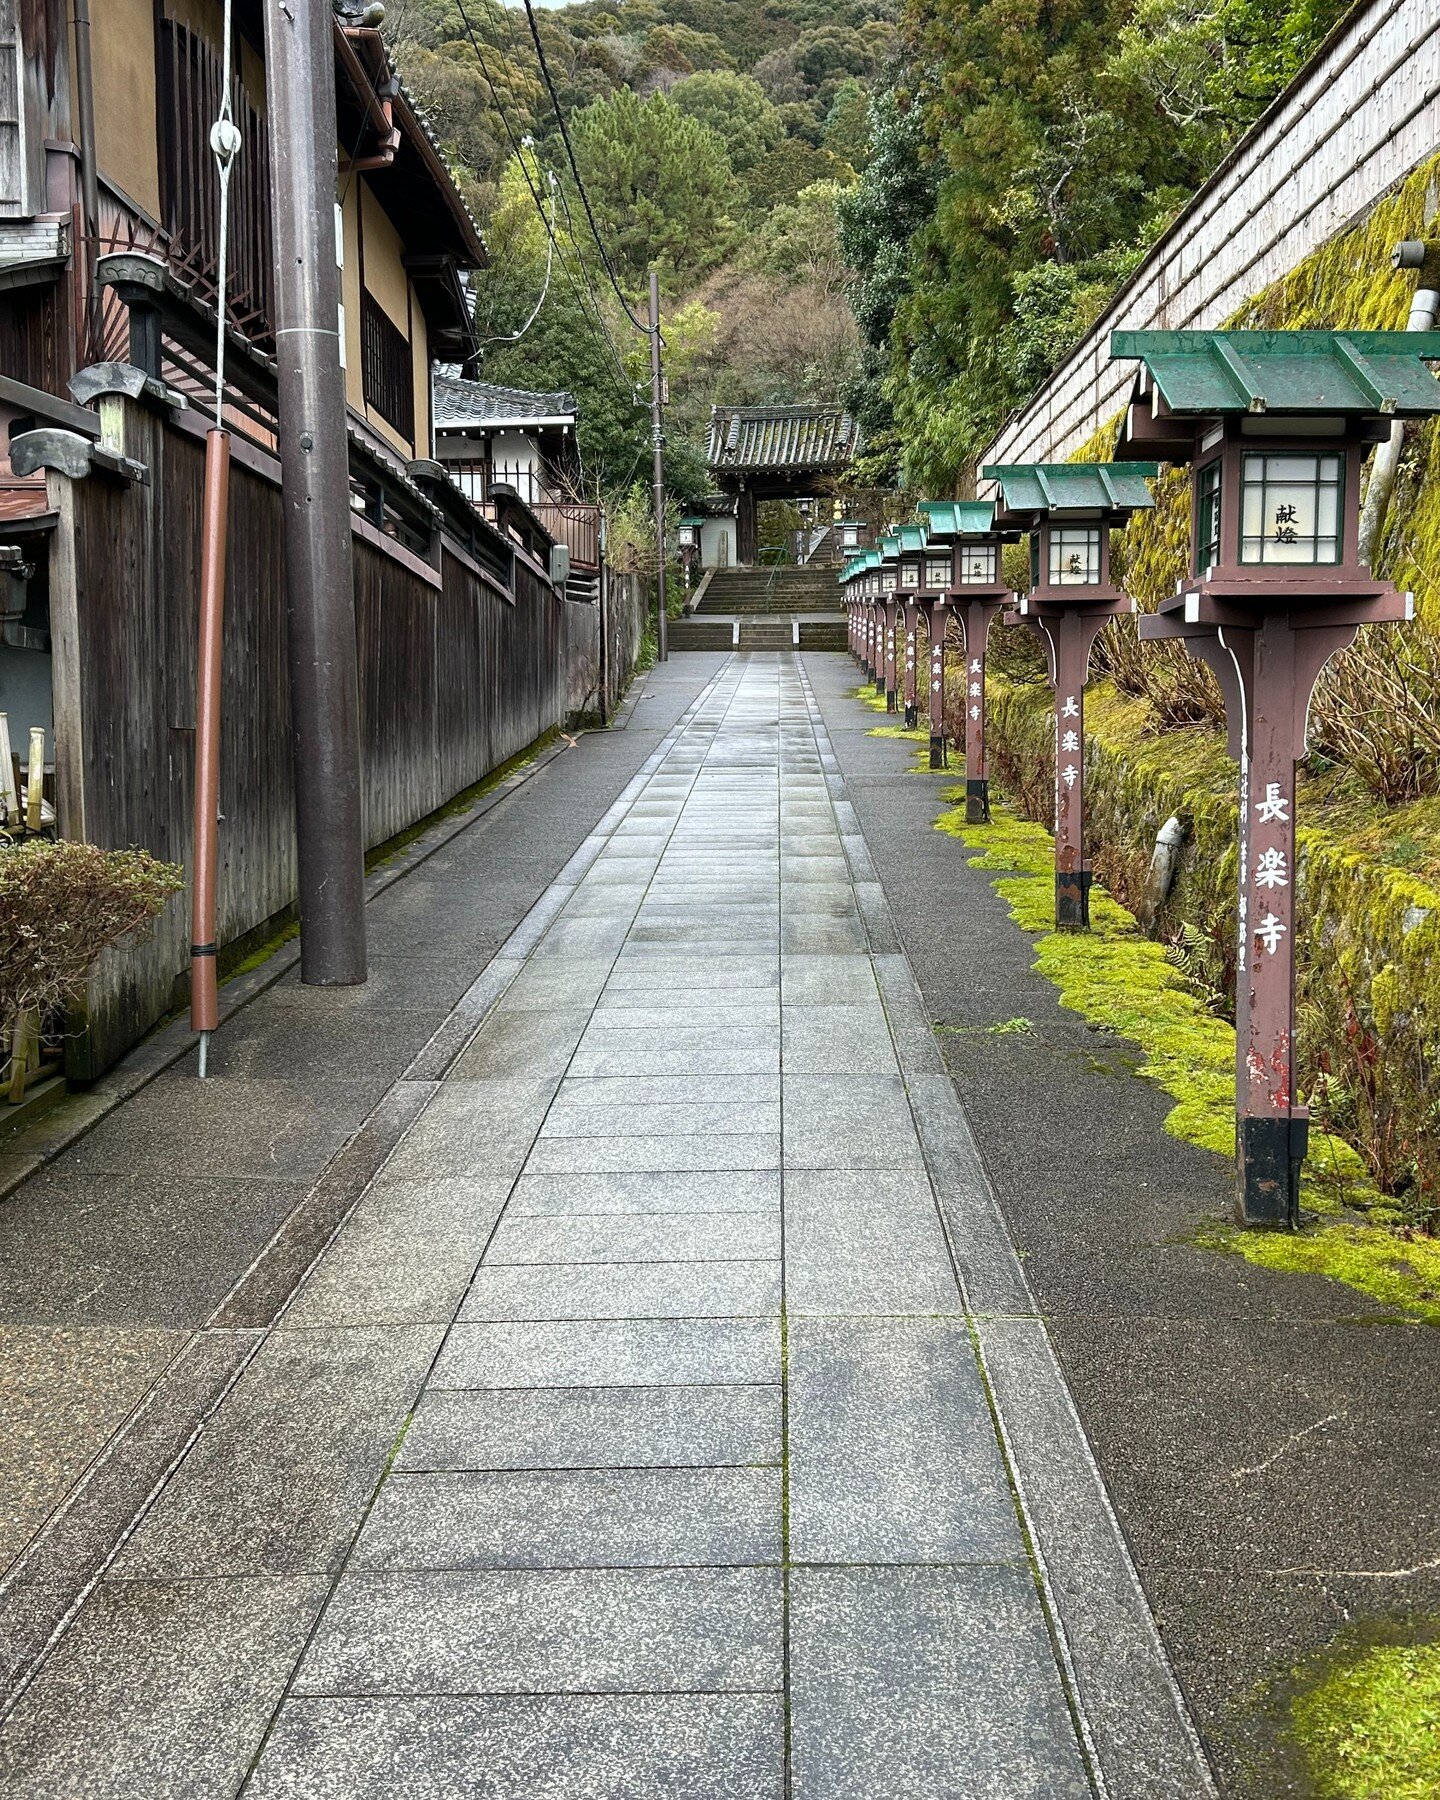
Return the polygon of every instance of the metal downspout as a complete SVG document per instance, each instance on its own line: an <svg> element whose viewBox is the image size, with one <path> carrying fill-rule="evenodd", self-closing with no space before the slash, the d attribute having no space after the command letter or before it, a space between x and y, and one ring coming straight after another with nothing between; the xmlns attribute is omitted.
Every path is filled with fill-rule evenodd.
<svg viewBox="0 0 1440 1800"><path fill-rule="evenodd" d="M1395 485L1404 444L1404 422L1397 419L1391 426L1390 435L1374 452L1359 528L1359 556L1362 563L1371 565ZM1406 327L1407 331L1433 330L1440 307L1440 241L1407 240L1397 245L1391 259L1394 269L1418 269L1421 273Z"/></svg>

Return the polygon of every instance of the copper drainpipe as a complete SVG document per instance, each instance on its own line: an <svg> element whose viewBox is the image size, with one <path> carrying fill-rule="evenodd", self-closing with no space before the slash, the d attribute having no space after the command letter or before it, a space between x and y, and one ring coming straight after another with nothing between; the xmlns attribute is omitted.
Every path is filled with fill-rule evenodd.
<svg viewBox="0 0 1440 1800"><path fill-rule="evenodd" d="M206 1078L209 1035L218 1025L216 888L218 871L219 778L223 626L227 540L230 434L218 425L207 432L202 533L201 583L197 659L197 691L195 741L193 882L191 925L191 1028L200 1034L199 1076Z"/></svg>
<svg viewBox="0 0 1440 1800"><path fill-rule="evenodd" d="M385 54L382 37L378 30L366 27L340 26L337 39L344 57L354 65L349 70L357 98L370 116L380 138L378 151L363 156L339 159L338 170L340 176L392 167L402 134L395 125L393 101L396 80L393 75L386 75L382 86L371 87L359 49L374 50L380 59L383 75Z"/></svg>

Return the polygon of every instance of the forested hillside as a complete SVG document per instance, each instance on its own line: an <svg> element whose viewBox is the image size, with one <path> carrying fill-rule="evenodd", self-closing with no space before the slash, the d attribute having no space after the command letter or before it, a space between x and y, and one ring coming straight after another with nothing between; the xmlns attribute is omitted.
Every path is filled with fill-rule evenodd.
<svg viewBox="0 0 1440 1800"><path fill-rule="evenodd" d="M638 314L651 262L661 271L670 392L671 483L682 498L704 491L703 427L711 401L833 398L855 387L862 345L837 241L836 202L855 182L868 154L868 106L873 85L897 65L899 0L589 0L557 10L536 10L535 24L616 285ZM480 0L398 0L387 21L407 79L464 176L491 249L492 265L476 283L487 380L575 391L582 404L581 444L590 476L612 492L628 488L648 450L648 417L634 390L648 379L648 344L627 319L591 234L524 9Z"/></svg>
<svg viewBox="0 0 1440 1800"><path fill-rule="evenodd" d="M711 403L844 398L867 426L867 476L945 493L957 486L1001 418L1041 382L1193 191L1344 12L1349 0L740 0L594 0L533 14L489 0L393 0L388 25L407 79L463 175L493 255L476 288L487 379L574 390L583 404L582 446L591 480L613 493L628 489L647 451L647 421L635 390L646 379L646 346L624 309L639 310L649 264L661 269L671 394L671 482L683 498L704 488L702 426ZM597 229L592 232L557 119L563 114Z"/></svg>

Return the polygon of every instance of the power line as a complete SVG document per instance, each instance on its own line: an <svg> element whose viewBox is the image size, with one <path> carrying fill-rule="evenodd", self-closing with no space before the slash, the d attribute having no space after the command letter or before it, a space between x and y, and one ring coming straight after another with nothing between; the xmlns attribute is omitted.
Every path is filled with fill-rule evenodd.
<svg viewBox="0 0 1440 1800"><path fill-rule="evenodd" d="M634 328L648 335L653 327L637 318L626 300L600 234L578 164L563 111L544 50L531 0L523 1L541 73L557 121L571 171L608 279L623 309Z"/></svg>
<svg viewBox="0 0 1440 1800"><path fill-rule="evenodd" d="M492 98L496 113L513 154L554 250L559 254L562 268L574 294L582 316L604 343L623 383L625 396L635 404L637 399L635 386L625 369L592 294L592 303L597 307L594 318L586 311L585 300L570 269L562 247L552 229L539 193L531 177L522 142L516 137L463 0L456 0L456 5L469 42ZM582 274L585 266L580 258Z"/></svg>
<svg viewBox="0 0 1440 1800"><path fill-rule="evenodd" d="M554 264L555 239L554 235L556 178L553 172L548 172L550 191L550 211L547 229L547 265L541 291L533 309L523 324L516 331L482 339L482 344L506 343L510 345L521 340L536 321L548 295Z"/></svg>
<svg viewBox="0 0 1440 1800"><path fill-rule="evenodd" d="M577 265L597 316L604 322L604 312L590 275L589 268L583 251L580 247L580 235L576 228L563 182L559 188L561 204L565 213L571 241L575 251ZM517 64L519 42L512 8L505 6L504 11L512 47L516 52ZM611 344L612 355L619 366L621 359L612 339ZM617 288L617 296L624 307L624 297ZM638 399L640 388L631 382ZM631 377L622 369L628 382ZM633 320L633 316L626 307L627 314ZM599 245L602 255L604 254L603 245ZM609 339L608 326L605 333ZM564 125L562 118L561 125L563 133ZM573 167L573 156L571 162Z"/></svg>

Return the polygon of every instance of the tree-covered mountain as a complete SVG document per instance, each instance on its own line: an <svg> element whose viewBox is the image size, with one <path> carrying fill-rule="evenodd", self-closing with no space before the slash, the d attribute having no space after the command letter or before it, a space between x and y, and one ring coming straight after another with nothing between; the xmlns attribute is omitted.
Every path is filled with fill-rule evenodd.
<svg viewBox="0 0 1440 1800"><path fill-rule="evenodd" d="M659 270L664 298L672 481L683 497L704 491L703 432L711 402L833 398L855 385L862 354L836 231L836 198L854 184L869 152L869 97L898 55L900 0L593 0L527 15L496 0L396 0L387 25L408 85L429 115L485 227L492 262L475 283L486 379L539 388L571 388L581 401L581 449L593 477L611 491L629 484L648 449L648 415L636 391L648 379L648 346L625 312L640 313L651 265ZM584 180L583 198L558 125L557 101Z"/></svg>

